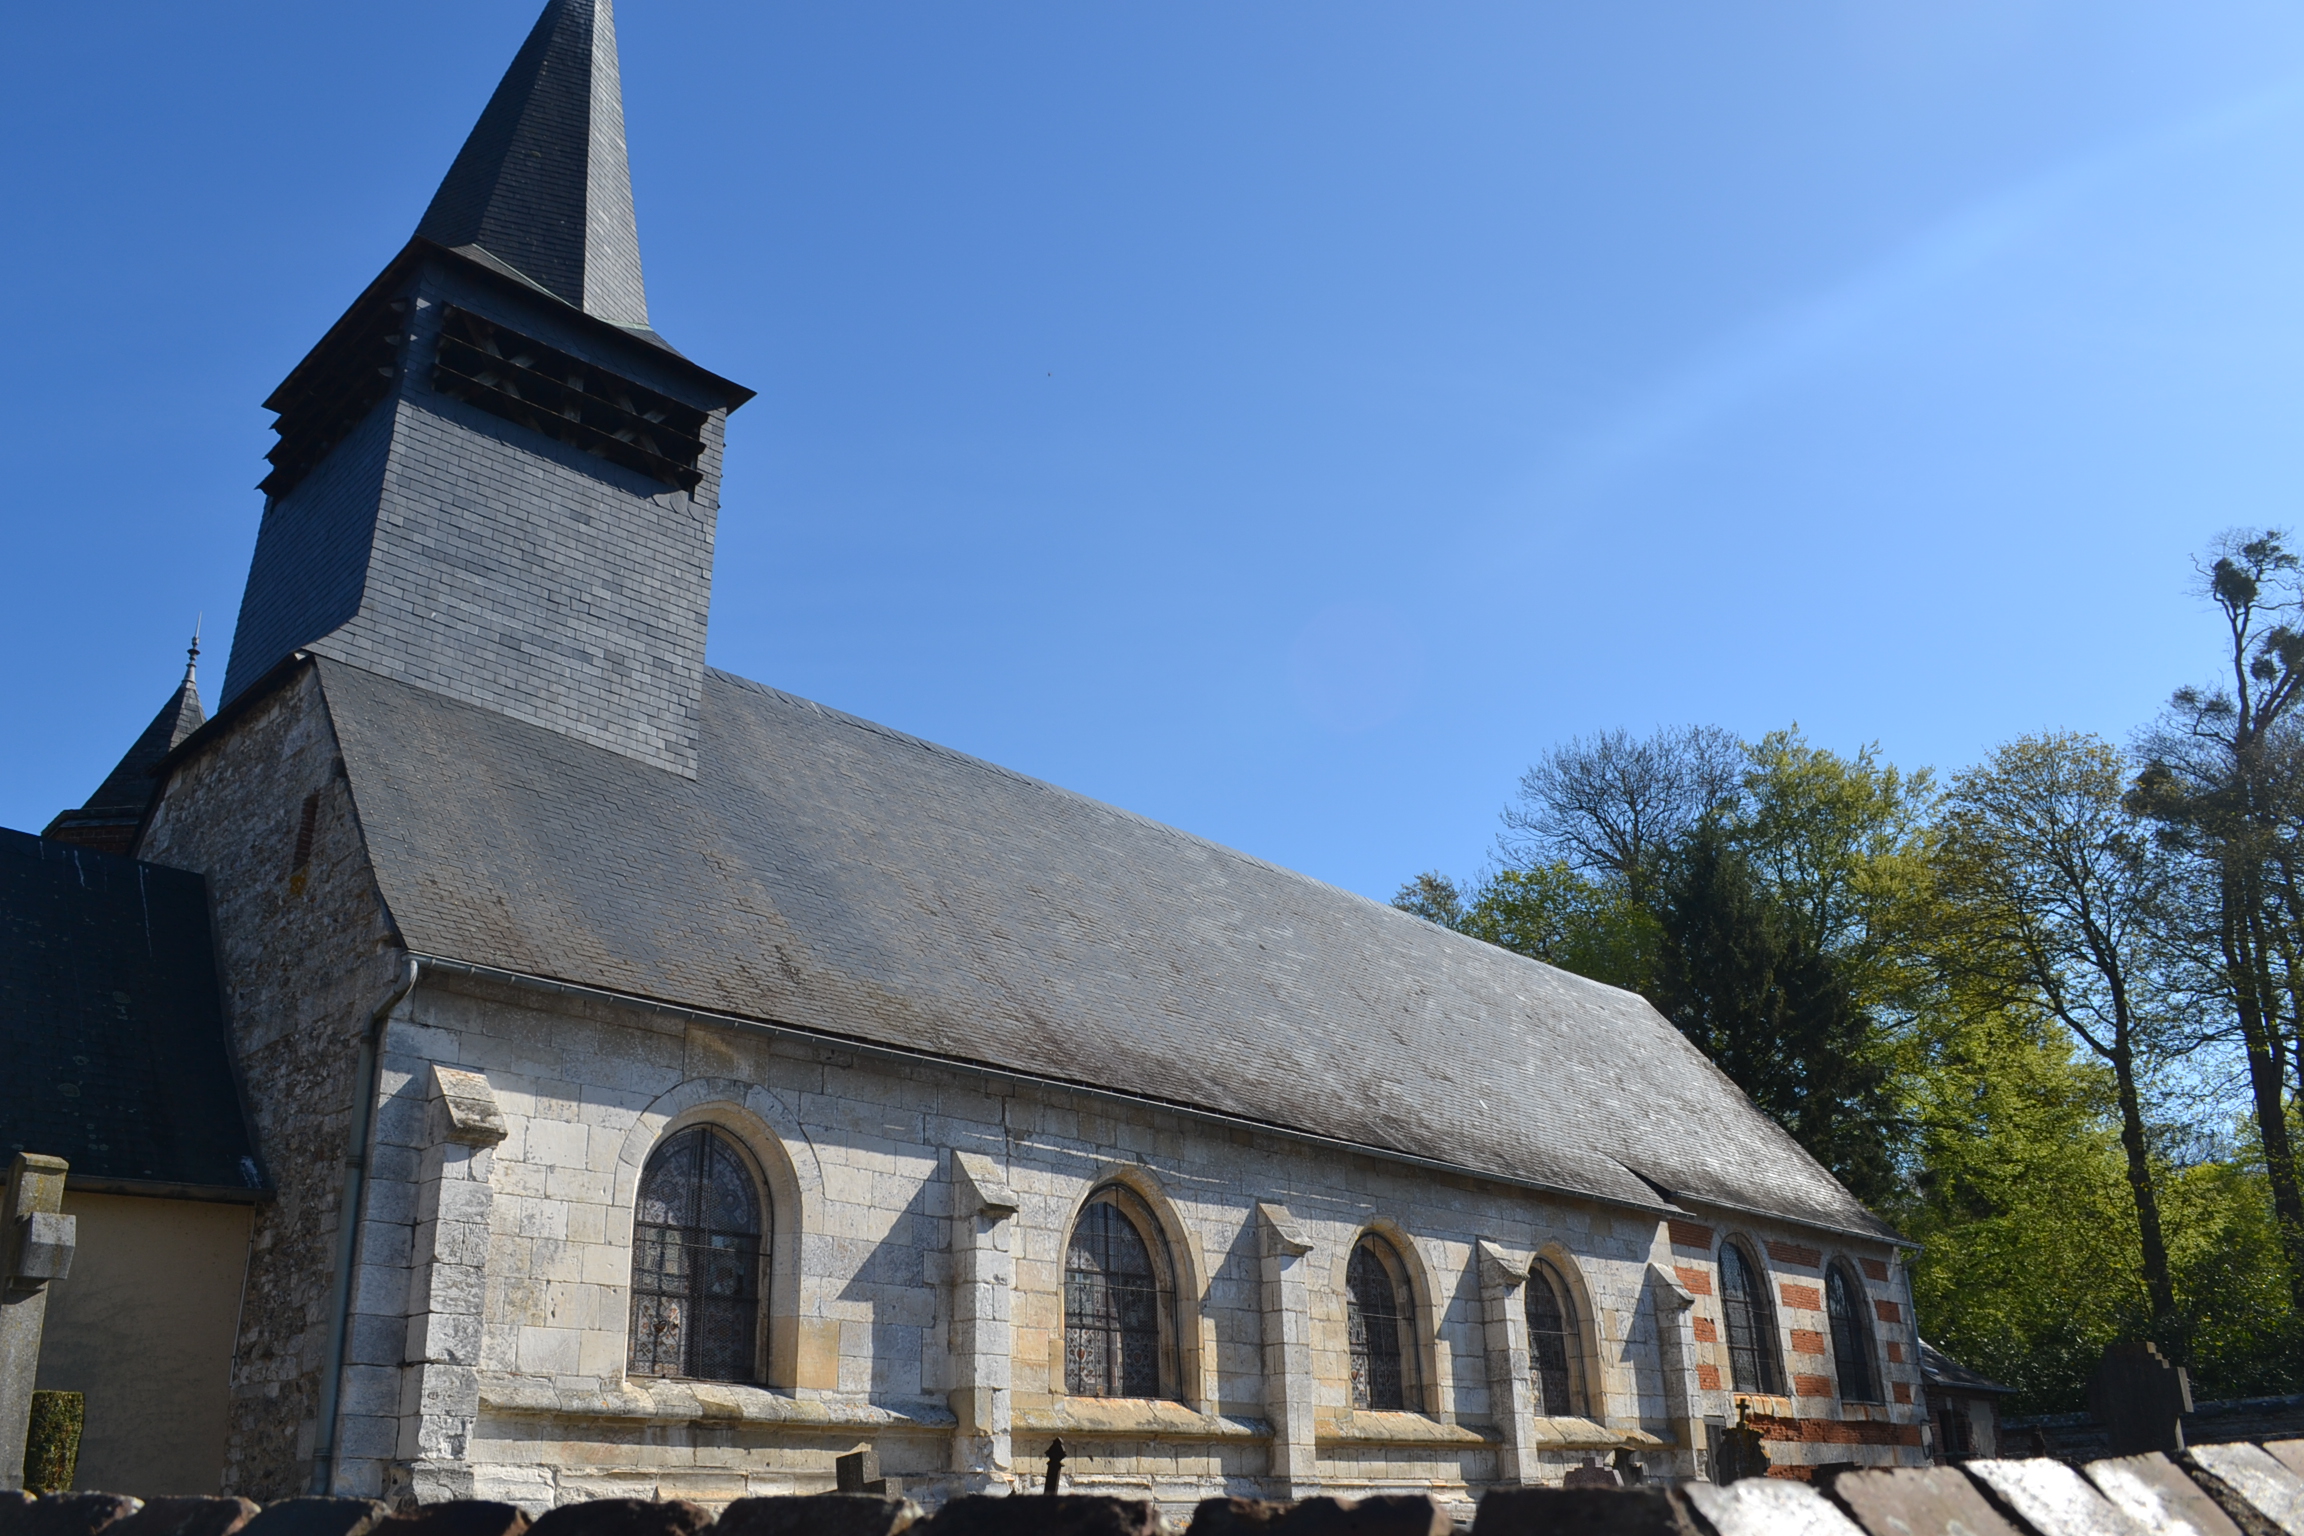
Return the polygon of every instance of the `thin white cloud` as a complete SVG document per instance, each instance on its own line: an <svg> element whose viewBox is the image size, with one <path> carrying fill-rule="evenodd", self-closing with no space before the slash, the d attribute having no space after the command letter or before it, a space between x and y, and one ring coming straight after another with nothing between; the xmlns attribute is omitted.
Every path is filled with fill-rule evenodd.
<svg viewBox="0 0 2304 1536"><path fill-rule="evenodd" d="M2304 75L2109 146L1964 208L1853 276L1715 342L1539 468L1517 506L1568 510L1640 468L1661 459L1749 403L1813 372L1880 327L1996 263L2116 184L2260 129L2304 103Z"/></svg>

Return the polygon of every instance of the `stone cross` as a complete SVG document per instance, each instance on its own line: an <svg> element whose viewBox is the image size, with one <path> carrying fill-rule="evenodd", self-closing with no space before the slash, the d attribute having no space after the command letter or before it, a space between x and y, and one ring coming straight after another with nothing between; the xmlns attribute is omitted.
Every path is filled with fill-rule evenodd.
<svg viewBox="0 0 2304 1536"><path fill-rule="evenodd" d="M2111 1345L2091 1380L2088 1397L2091 1413L2109 1434L2111 1455L2118 1457L2158 1452L2171 1453L2184 1449L2182 1417L2192 1406L2187 1372L2161 1356L2157 1346L2143 1341Z"/></svg>
<svg viewBox="0 0 2304 1536"><path fill-rule="evenodd" d="M21 1490L32 1393L36 1380L49 1283L68 1276L75 1246L75 1218L60 1213L68 1163L58 1158L19 1152L10 1166L4 1204L0 1206L0 1490Z"/></svg>
<svg viewBox="0 0 2304 1536"><path fill-rule="evenodd" d="M876 1448L864 1447L854 1452L837 1456L835 1463L835 1485L837 1493L887 1496L892 1491L882 1473Z"/></svg>
<svg viewBox="0 0 2304 1536"><path fill-rule="evenodd" d="M1724 1486L1744 1478L1765 1476L1770 1466L1761 1431L1749 1424L1749 1405L1739 1401L1738 1423L1719 1435L1714 1460L1713 1481Z"/></svg>

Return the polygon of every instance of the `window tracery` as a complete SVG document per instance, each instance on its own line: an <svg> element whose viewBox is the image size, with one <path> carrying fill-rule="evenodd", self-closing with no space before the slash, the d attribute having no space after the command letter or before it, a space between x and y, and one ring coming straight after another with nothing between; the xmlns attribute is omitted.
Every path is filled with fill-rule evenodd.
<svg viewBox="0 0 2304 1536"><path fill-rule="evenodd" d="M1864 1312L1862 1287L1852 1282L1843 1266L1835 1263L1826 1270L1826 1300L1840 1398L1851 1401L1872 1402L1879 1400L1873 1367L1871 1331Z"/></svg>
<svg viewBox="0 0 2304 1536"><path fill-rule="evenodd" d="M1408 1408L1414 1358L1407 1287L1400 1260L1381 1239L1369 1234L1358 1241L1348 1261L1346 1279L1352 1399L1355 1409L1398 1410Z"/></svg>
<svg viewBox="0 0 2304 1536"><path fill-rule="evenodd" d="M1540 1261L1531 1268L1525 1291L1531 1362L1540 1413L1552 1416L1575 1415L1584 1412L1576 1388L1575 1358L1580 1354L1572 1295L1562 1279Z"/></svg>
<svg viewBox="0 0 2304 1536"><path fill-rule="evenodd" d="M1163 1395L1164 1354L1163 1297L1168 1288L1165 1246L1147 1210L1119 1188L1108 1188L1091 1197L1075 1224L1067 1244L1065 1262L1065 1391L1075 1395L1094 1397L1151 1398Z"/></svg>
<svg viewBox="0 0 2304 1536"><path fill-rule="evenodd" d="M1776 1346L1773 1312L1763 1279L1739 1243L1723 1243L1720 1253L1722 1307L1734 1391L1781 1395L1782 1377Z"/></svg>
<svg viewBox="0 0 2304 1536"><path fill-rule="evenodd" d="M644 1167L635 1214L628 1355L631 1374L733 1381L757 1380L765 1198L747 1155L728 1135L702 1124L675 1134L656 1149Z"/></svg>

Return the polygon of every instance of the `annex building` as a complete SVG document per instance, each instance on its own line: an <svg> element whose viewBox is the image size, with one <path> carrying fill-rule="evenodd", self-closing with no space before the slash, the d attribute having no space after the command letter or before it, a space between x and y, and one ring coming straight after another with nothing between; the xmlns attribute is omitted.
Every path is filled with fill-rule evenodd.
<svg viewBox="0 0 2304 1536"><path fill-rule="evenodd" d="M72 1163L66 1198L229 1211L205 1254L240 1264L212 1371L187 1374L181 1413L214 1424L183 1464L263 1501L307 1491L553 1502L620 1493L711 1501L831 1486L834 1456L868 1444L915 1498L1015 1484L1060 1434L1074 1485L1161 1498L1420 1490L1458 1501L1626 1452L1652 1476L1692 1476L1744 1402L1782 1465L1924 1459L1905 1247L1645 1003L1195 837L705 664L725 422L750 396L651 330L633 213L610 0L551 0L407 243L279 387L263 520L214 716L187 683L90 805L0 847L12 943L46 923L5 1025L28 1068L0 1097L9 1141ZM73 1316L60 1281L50 1343L90 1378L131 1368ZM141 948L152 983L104 987L109 949ZM139 1046L111 1069L72 1042L92 1032Z"/></svg>

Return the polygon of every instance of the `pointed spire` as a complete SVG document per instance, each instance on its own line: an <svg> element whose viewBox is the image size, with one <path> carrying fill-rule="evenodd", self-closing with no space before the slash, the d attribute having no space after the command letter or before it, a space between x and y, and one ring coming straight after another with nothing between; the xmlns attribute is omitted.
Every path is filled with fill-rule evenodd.
<svg viewBox="0 0 2304 1536"><path fill-rule="evenodd" d="M418 235L450 248L478 248L480 253L599 319L638 329L648 323L629 174L612 0L550 0L453 164L418 227Z"/></svg>
<svg viewBox="0 0 2304 1536"><path fill-rule="evenodd" d="M128 853L137 828L158 786L150 771L161 759L206 722L193 671L199 651L197 624L183 681L107 777L82 807L60 813L42 834L47 839L73 843L107 852Z"/></svg>

